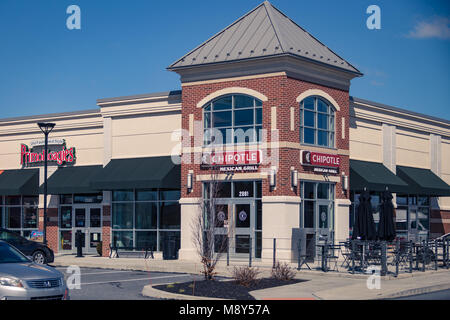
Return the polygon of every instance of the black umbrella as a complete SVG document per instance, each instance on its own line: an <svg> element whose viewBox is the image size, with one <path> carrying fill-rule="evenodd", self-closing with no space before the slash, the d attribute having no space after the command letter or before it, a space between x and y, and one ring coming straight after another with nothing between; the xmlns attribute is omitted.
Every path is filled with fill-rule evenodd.
<svg viewBox="0 0 450 320"><path fill-rule="evenodd" d="M382 195L381 203L380 208L380 219L378 227L378 239L381 240L391 241L395 239L396 235L394 220L394 208L392 203L393 195L388 191L384 191Z"/></svg>
<svg viewBox="0 0 450 320"><path fill-rule="evenodd" d="M377 235L376 236L375 224L373 218L370 193L366 190L360 195L359 202L359 206L357 207L353 229L352 239L369 240L375 240Z"/></svg>

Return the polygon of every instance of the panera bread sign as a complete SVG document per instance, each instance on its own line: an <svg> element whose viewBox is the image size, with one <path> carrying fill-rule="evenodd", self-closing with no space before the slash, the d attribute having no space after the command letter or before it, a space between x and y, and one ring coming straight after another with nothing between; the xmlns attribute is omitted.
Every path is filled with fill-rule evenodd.
<svg viewBox="0 0 450 320"><path fill-rule="evenodd" d="M56 139L52 140L49 140L48 147L47 161L51 164L52 163L56 164L59 166L66 164L70 164L75 162L76 158L75 153L75 147L67 148L66 145L65 140L61 139ZM20 162L23 167L39 166L44 163L46 157L44 145L41 141L31 143L32 148L29 148L26 144L21 144L20 149L21 155Z"/></svg>
<svg viewBox="0 0 450 320"><path fill-rule="evenodd" d="M303 150L301 157L301 163L303 166L307 166L311 167L313 171L317 173L332 174L338 174L340 166L340 156L336 155L319 153L308 151Z"/></svg>

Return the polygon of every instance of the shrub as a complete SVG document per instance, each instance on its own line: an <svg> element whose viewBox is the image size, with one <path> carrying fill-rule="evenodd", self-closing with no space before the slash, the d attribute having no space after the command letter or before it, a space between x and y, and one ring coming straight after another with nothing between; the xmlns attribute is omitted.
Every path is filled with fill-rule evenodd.
<svg viewBox="0 0 450 320"><path fill-rule="evenodd" d="M101 257L102 255L102 241L101 241L99 243L98 241L96 248L97 252Z"/></svg>
<svg viewBox="0 0 450 320"><path fill-rule="evenodd" d="M285 262L283 263L277 262L276 266L272 269L272 278L279 280L286 281L292 280L295 276L296 272L286 263Z"/></svg>
<svg viewBox="0 0 450 320"><path fill-rule="evenodd" d="M237 283L243 286L248 287L258 282L258 276L261 272L257 268L245 267L247 266L243 267L234 267L232 274L233 277Z"/></svg>

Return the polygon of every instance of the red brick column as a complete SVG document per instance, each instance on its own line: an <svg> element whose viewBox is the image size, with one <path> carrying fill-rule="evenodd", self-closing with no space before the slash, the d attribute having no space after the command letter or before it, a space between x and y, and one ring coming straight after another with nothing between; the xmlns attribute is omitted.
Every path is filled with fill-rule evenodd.
<svg viewBox="0 0 450 320"><path fill-rule="evenodd" d="M430 220L434 220L436 221L440 220L440 222L434 222L430 221L430 232L431 238L435 238L440 235L444 235L445 234L450 233L450 223L444 221L444 219L449 222L450 218L450 211L438 210L431 210L430 215Z"/></svg>
<svg viewBox="0 0 450 320"><path fill-rule="evenodd" d="M47 227L46 231L47 243L48 247L54 251L54 253L57 253L59 248L58 239L58 234L59 230L58 223L58 208L47 208ZM44 230L44 209L40 207L39 212L39 230L42 231Z"/></svg>
<svg viewBox="0 0 450 320"><path fill-rule="evenodd" d="M103 216L102 237L102 256L104 257L108 257L110 253L110 248L109 246L111 242L111 206L103 206Z"/></svg>

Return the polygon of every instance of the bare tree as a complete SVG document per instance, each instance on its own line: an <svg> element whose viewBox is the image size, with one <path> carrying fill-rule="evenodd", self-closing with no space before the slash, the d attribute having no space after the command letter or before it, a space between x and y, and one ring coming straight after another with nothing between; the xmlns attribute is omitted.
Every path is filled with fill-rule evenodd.
<svg viewBox="0 0 450 320"><path fill-rule="evenodd" d="M202 274L204 274L206 280L213 280L216 273L215 271L217 264L223 255L227 252L229 244L228 241L232 236L232 217L227 217L228 213L223 204L219 204L217 200L223 185L218 179L219 174L216 166L210 166L210 180L205 191L205 194L198 205L198 213L194 218L192 224L193 235L192 240L201 261L203 268ZM217 234L218 227L223 229L221 230L226 230L226 234Z"/></svg>

